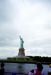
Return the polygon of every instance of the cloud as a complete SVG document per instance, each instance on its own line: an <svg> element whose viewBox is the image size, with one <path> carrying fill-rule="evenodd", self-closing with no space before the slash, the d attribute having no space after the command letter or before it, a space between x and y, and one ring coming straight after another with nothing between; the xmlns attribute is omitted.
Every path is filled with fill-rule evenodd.
<svg viewBox="0 0 51 75"><path fill-rule="evenodd" d="M17 56L18 52L18 49L15 47L0 47L0 58L5 58L10 57Z"/></svg>
<svg viewBox="0 0 51 75"><path fill-rule="evenodd" d="M46 0L35 0L37 1L33 0L23 0L25 1L21 0L7 0L3 1L4 0L0 1L0 47L9 47L7 48L12 47L16 48L14 47L19 47L19 35L21 35L23 37L24 41L24 46L26 49L27 50L28 48L28 54L26 51L26 56L27 54L30 55L31 53L31 51L33 56L34 55L38 55L42 53L42 55L49 56L50 51L49 49L51 49L51 34L50 36L51 32L51 8L50 1ZM47 50L47 52L44 53L45 50ZM37 50L37 54L36 54L36 50ZM49 50L49 54L48 52L48 49ZM10 49L9 50L11 53ZM31 50L29 49L32 49L32 51ZM34 49L34 54L33 52ZM6 50L5 52L7 52ZM4 52L4 49L3 50Z"/></svg>

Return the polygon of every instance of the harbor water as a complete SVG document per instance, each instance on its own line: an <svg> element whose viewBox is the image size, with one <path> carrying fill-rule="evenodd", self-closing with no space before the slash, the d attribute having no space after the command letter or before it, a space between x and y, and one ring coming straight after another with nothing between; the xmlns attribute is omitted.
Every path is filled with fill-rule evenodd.
<svg viewBox="0 0 51 75"><path fill-rule="evenodd" d="M28 74L29 71L33 69L36 69L37 64L36 66L36 64L32 64L22 63L4 63L5 67L4 65L5 72L18 73L22 74L20 73ZM51 73L51 68L49 68L49 65L43 64L43 71L45 75L48 75L49 70Z"/></svg>

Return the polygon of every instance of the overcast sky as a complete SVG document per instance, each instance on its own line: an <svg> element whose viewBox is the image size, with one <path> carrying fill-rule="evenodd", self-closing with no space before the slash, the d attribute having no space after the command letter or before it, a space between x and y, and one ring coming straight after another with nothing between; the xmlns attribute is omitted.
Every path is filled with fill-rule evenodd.
<svg viewBox="0 0 51 75"><path fill-rule="evenodd" d="M19 46L20 44L19 36L20 34L23 39L24 41L25 54L31 56L29 55L36 56L34 55L47 56L51 56L51 0L0 0L0 58L1 58L16 56L18 53Z"/></svg>

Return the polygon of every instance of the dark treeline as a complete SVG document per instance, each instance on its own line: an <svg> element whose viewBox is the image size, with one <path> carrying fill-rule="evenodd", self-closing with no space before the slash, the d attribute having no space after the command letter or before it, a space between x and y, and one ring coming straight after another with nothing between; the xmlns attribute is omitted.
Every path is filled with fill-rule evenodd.
<svg viewBox="0 0 51 75"><path fill-rule="evenodd" d="M32 58L33 61L42 62L51 62L51 57L46 57L36 56L32 57L34 56L29 56L31 60Z"/></svg>
<svg viewBox="0 0 51 75"><path fill-rule="evenodd" d="M47 57L35 56L28 56L24 58L18 58L14 57L10 58L10 57L4 60L0 60L1 63L2 61L5 62L13 62L20 63L18 62L22 63L20 62L25 63L35 63L39 62L44 63L51 63L51 57Z"/></svg>

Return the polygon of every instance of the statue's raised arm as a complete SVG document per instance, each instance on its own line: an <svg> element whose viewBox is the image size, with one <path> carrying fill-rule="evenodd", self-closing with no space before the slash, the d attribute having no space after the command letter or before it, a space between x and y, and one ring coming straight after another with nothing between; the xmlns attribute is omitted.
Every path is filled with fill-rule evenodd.
<svg viewBox="0 0 51 75"><path fill-rule="evenodd" d="M20 48L24 48L23 45L24 42L22 37L20 35Z"/></svg>

